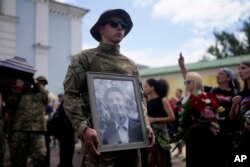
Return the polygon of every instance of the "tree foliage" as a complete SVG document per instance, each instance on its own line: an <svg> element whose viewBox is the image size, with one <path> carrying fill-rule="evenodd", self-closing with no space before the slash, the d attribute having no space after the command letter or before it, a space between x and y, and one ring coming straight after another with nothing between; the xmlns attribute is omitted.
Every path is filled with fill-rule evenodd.
<svg viewBox="0 0 250 167"><path fill-rule="evenodd" d="M225 32L227 31L218 32L214 32L214 35L216 40L215 45L211 45L207 50L208 53L214 56L218 59L219 59L236 56L240 56L250 54L250 17L248 17L248 20L243 21L243 24L241 29L240 30L244 37L243 39L237 39L235 35L233 33Z"/></svg>

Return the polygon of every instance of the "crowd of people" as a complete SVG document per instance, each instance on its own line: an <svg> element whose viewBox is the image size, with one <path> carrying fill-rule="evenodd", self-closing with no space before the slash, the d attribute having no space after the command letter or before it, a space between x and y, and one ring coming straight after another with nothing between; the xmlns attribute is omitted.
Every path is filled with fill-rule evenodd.
<svg viewBox="0 0 250 167"><path fill-rule="evenodd" d="M60 103L54 115L46 121L46 108L49 115L48 106L48 91L44 88L48 83L47 79L41 76L36 78L30 89L24 89L24 81L18 79L15 84L11 86L11 94L4 99L0 93L0 129L0 167L3 163L4 147L3 120L7 119L6 131L10 150L10 160L13 167L25 167L29 156L33 161L34 167L42 167L49 166L50 157L48 144L52 133L60 142L60 167L68 167L73 166L72 159L74 151L75 133L82 140L83 154L82 166L87 167L165 167L171 167L171 143L175 143L178 150L176 157L184 155L183 150L184 144L186 149L185 157L186 167L232 167L237 166L250 167L250 61L242 61L239 65L239 76L243 83L242 89L233 71L227 67L219 69L216 78L218 86L213 88L204 85L200 73L187 71L182 55L178 61L184 81L184 90L176 89L176 98L168 98L169 86L167 80L150 78L142 85L139 78L139 72L135 63L120 52L120 43L133 27L133 23L128 13L122 9L111 9L103 12L90 31L93 37L100 43L96 48L85 50L72 57L64 82L64 95L59 94ZM88 72L100 72L112 75L135 76L139 86L138 93L142 107L142 113L134 113L134 116L129 116L128 109L132 103L124 103L124 97L127 92L115 86L110 87L105 91L103 100L108 103L106 110L109 114L109 119L104 122L100 120L101 133L93 125L93 119L97 118L91 112L89 91L90 87L87 81ZM99 145L114 145L119 148L119 144L125 146L132 143L133 148L109 151L99 152ZM246 155L247 159L243 162L235 162L236 155ZM149 141L148 148L136 147L136 143L144 142ZM142 128L145 122L145 132Z"/></svg>

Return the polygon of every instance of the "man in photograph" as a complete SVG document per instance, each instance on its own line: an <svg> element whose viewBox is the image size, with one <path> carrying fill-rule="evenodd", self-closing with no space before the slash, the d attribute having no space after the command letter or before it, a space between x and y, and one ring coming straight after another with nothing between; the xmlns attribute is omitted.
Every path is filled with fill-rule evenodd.
<svg viewBox="0 0 250 167"><path fill-rule="evenodd" d="M143 141L141 126L139 119L133 119L129 117L129 112L127 108L125 107L129 107L127 101L128 103L128 99L126 99L126 96L122 90L117 87L110 87L105 91L103 100L104 99L107 103L108 108L108 112L110 115L110 119L105 122L104 121L105 127L105 129L102 136L102 143L105 144L112 144L126 143Z"/></svg>

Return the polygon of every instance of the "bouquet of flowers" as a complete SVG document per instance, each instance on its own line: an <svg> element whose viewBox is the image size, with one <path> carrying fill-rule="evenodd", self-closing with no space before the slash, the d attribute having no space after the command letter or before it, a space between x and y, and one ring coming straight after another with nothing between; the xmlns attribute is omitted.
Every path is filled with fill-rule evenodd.
<svg viewBox="0 0 250 167"><path fill-rule="evenodd" d="M199 125L204 126L208 125L211 131L216 135L219 130L219 126L218 122L219 120L223 120L225 118L220 117L218 113L224 112L225 109L221 106L219 105L219 101L213 93L201 93L197 95L190 95L190 96L184 105L184 109L180 116L180 123L185 126L185 124L194 123L199 126Z"/></svg>

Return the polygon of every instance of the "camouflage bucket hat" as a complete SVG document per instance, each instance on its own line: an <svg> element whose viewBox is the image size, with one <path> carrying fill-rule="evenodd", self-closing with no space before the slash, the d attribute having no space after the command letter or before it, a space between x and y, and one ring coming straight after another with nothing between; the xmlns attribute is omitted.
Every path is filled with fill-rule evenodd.
<svg viewBox="0 0 250 167"><path fill-rule="evenodd" d="M101 40L101 36L99 32L98 27L104 23L104 21L105 21L111 17L114 16L120 17L123 21L124 22L127 24L127 28L125 30L125 36L129 33L132 28L133 24L131 19L129 15L125 10L121 9L110 9L112 10L107 10L103 12L100 16L98 20L95 24L91 29L90 32L91 34L94 38L95 39L100 42Z"/></svg>
<svg viewBox="0 0 250 167"><path fill-rule="evenodd" d="M47 86L48 82L45 76L38 76L36 80L39 81L44 81Z"/></svg>

